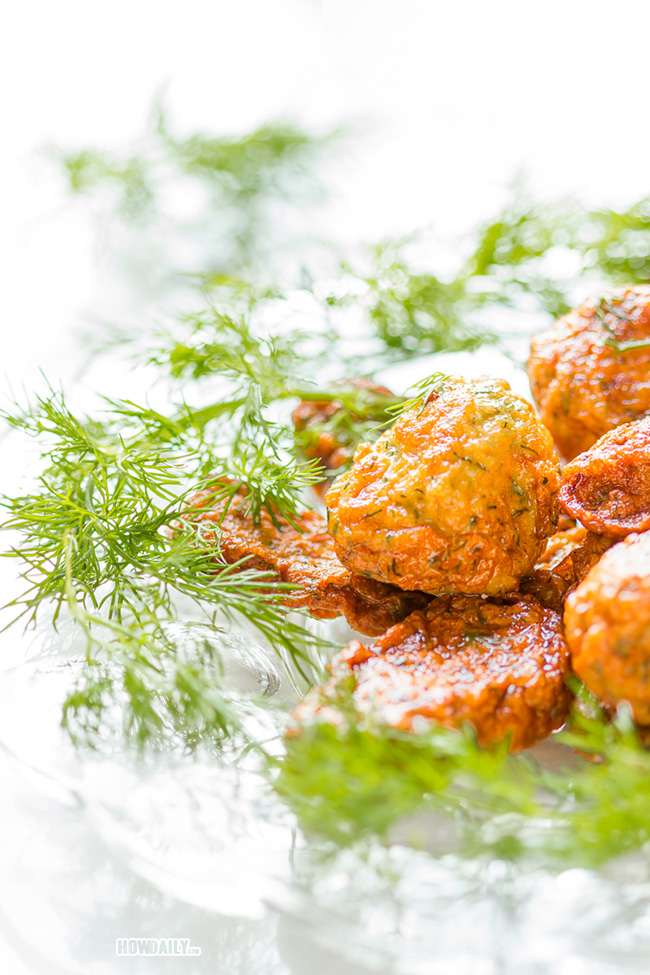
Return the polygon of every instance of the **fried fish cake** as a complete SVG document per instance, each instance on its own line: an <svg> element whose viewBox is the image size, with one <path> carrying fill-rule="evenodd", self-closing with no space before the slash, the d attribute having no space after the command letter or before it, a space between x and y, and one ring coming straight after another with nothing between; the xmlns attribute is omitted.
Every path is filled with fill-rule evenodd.
<svg viewBox="0 0 650 975"><path fill-rule="evenodd" d="M474 380L443 376L424 404L405 413L373 444L362 444L355 453L352 469L338 478L326 496L328 522L338 556L348 568L378 580L431 593L502 594L516 589L521 578L531 569L555 527L557 516L556 495L559 485L559 467L551 437L536 416L531 405L513 393L505 381L485 378Z"/></svg>
<svg viewBox="0 0 650 975"><path fill-rule="evenodd" d="M622 538L633 532L642 532L650 529L650 416L634 422L625 424L602 436L595 445L566 465L562 472L562 483L558 497L559 503L564 510L594 532L613 538Z"/></svg>
<svg viewBox="0 0 650 975"><path fill-rule="evenodd" d="M446 596L433 599L424 610L417 611L366 647L356 640L331 662L332 679L326 686L312 691L294 712L294 732L313 720L337 721L336 712L329 702L335 699L337 685L354 676L353 704L359 716L372 714L392 727L415 732L424 720L457 729L467 722L474 727L479 743L487 747L507 738L512 752L531 747L565 722L572 696L564 680L569 672L569 654L563 635L561 617L531 597L492 600L474 596Z"/></svg>
<svg viewBox="0 0 650 975"><path fill-rule="evenodd" d="M636 722L650 726L650 531L640 534L632 534L606 552L580 585L567 598L564 616L566 635L574 671L583 682L605 705L614 706L624 700L630 702Z"/></svg>
<svg viewBox="0 0 650 975"><path fill-rule="evenodd" d="M558 532L549 539L545 551L528 575L521 582L521 591L535 596L545 605L562 614L566 597L582 580L603 554L613 543L612 539L595 534L580 526L574 526Z"/></svg>
<svg viewBox="0 0 650 975"><path fill-rule="evenodd" d="M257 525L251 517L244 492L240 489L229 504L225 498L215 504L213 492L206 490L193 497L184 519L195 526L199 543L208 547L218 543L220 553L227 563L241 562L241 568L269 572L277 581L298 586L296 590L287 593L287 603L293 608L305 608L316 618L329 619L343 615L354 629L369 636L378 635L416 609L425 605L431 598L419 592L408 592L354 574L344 567L337 558L323 517L314 512L304 511L296 521L297 528L277 514L275 524L268 511L263 510Z"/></svg>
<svg viewBox="0 0 650 975"><path fill-rule="evenodd" d="M624 423L630 422L650 413L650 286L630 286L613 290L602 296L590 299L561 319L550 329L536 336L532 342L528 370L532 391L543 421L550 431L562 457L568 461L589 448L604 434Z"/></svg>

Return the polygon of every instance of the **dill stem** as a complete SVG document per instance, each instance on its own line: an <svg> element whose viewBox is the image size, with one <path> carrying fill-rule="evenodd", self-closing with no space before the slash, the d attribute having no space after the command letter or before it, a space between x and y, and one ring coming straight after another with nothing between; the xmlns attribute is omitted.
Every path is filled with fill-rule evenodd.
<svg viewBox="0 0 650 975"><path fill-rule="evenodd" d="M604 344L618 352L624 352L635 349L642 348L646 348L650 347L650 339L632 340L623 342L619 342L615 339L610 337L606 340Z"/></svg>

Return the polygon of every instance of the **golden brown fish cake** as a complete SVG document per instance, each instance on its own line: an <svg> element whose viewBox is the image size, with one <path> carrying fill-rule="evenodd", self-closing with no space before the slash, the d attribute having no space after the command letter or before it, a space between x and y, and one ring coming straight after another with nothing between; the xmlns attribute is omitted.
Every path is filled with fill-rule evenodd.
<svg viewBox="0 0 650 975"><path fill-rule="evenodd" d="M535 596L545 605L562 614L567 594L578 585L601 556L613 543L612 539L595 534L580 526L573 527L558 532L549 539L545 551L528 575L521 582L521 591Z"/></svg>
<svg viewBox="0 0 650 975"><path fill-rule="evenodd" d="M650 413L650 286L630 286L613 290L602 296L590 299L561 319L550 329L536 336L532 342L528 370L532 391L543 421L551 432L561 456L568 461L589 448L607 431ZM619 351L607 342L647 342L647 345Z"/></svg>
<svg viewBox="0 0 650 975"><path fill-rule="evenodd" d="M322 463L324 476L323 481L314 485L314 490L322 499L331 483L331 475L348 462L354 451L354 446L344 425L337 421L344 416L342 400L302 400L291 415L297 437L297 441L306 457L319 459ZM365 390L368 394L368 414L354 417L359 421L374 417L384 402L391 403L396 399L389 389L363 378L358 378L333 384L344 392L348 387L357 390Z"/></svg>
<svg viewBox="0 0 650 975"><path fill-rule="evenodd" d="M583 682L605 705L614 706L624 700L630 703L636 721L644 725L650 725L650 531L642 534L632 534L606 552L580 585L567 598L564 616L566 635L574 671Z"/></svg>
<svg viewBox="0 0 650 975"><path fill-rule="evenodd" d="M359 715L371 714L395 728L417 732L420 722L427 721L458 729L467 722L474 727L480 744L488 747L508 737L512 752L531 747L565 722L572 696L564 680L569 672L569 654L563 635L561 617L529 595L518 599L487 600L476 596L446 596L437 598L364 648L357 640L339 654L331 663L332 679L321 689L314 689L296 709L291 733L299 732L301 726L312 721L340 721L329 701L335 699L337 686L354 676L353 704Z"/></svg>
<svg viewBox="0 0 650 975"><path fill-rule="evenodd" d="M224 500L214 504L214 492L206 490L189 499L190 511L183 516L196 527L198 541L212 547L219 539L220 553L226 562L232 564L242 560L241 570L252 569L268 572L281 582L299 586L287 594L287 603L296 608L305 608L316 618L329 619L343 615L356 631L372 636L380 634L417 608L425 605L430 597L420 593L412 593L353 574L341 564L337 557L323 517L312 511L304 511L296 521L298 529L277 514L275 524L266 510L262 511L259 524L254 524L247 507L245 493L240 490L229 504Z"/></svg>
<svg viewBox="0 0 650 975"><path fill-rule="evenodd" d="M423 405L406 412L373 444L363 444L356 450L351 470L338 478L326 496L329 526L339 558L351 570L408 589L416 589L432 593L501 594L516 589L521 578L532 568L557 520L556 494L559 486L559 466L550 435L537 418L531 405L513 393L505 381L483 378L475 381L449 377L442 379Z"/></svg>
<svg viewBox="0 0 650 975"><path fill-rule="evenodd" d="M601 437L593 447L581 454L564 467L558 500L564 510L594 532L613 538L622 538L633 532L642 532L650 529L650 416L640 420L620 426Z"/></svg>

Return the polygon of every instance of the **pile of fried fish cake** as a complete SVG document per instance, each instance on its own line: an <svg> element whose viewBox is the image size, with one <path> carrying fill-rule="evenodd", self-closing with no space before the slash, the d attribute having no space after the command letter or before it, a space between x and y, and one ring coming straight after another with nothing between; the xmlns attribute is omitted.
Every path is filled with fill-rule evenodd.
<svg viewBox="0 0 650 975"><path fill-rule="evenodd" d="M291 520L270 509L253 518L244 487L217 501L209 489L194 497L187 515L202 546L215 549L215 558L245 569L258 568L272 584L285 583L287 604L325 620L342 614L358 634L374 638L368 643L356 639L333 658L325 685L312 689L294 712L288 733L297 735L307 723L341 721L335 705L341 682L351 683L354 714L415 733L432 723L455 729L469 723L483 747L506 740L512 752L531 747L565 723L572 702L567 679L573 672L611 711L625 700L639 725L650 725L650 288L627 286L590 299L533 340L528 369L536 409L501 380L439 376L419 403L405 411L372 442L360 443L351 460L346 444L335 443L337 402L300 404L293 414L297 429L310 431L312 455L322 458L326 517L309 509Z"/></svg>

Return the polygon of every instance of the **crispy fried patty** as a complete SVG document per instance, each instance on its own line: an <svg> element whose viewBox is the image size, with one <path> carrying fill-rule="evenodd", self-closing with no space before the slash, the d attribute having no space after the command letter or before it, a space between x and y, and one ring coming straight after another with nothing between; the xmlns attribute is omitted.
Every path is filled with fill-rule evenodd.
<svg viewBox="0 0 650 975"><path fill-rule="evenodd" d="M550 431L562 457L569 460L591 447L603 434L620 425L650 414L650 344L617 351L616 344L650 341L650 286L630 286L611 291L591 299L559 320L551 329L537 335L532 342L528 370L532 391L543 421Z"/></svg>
<svg viewBox="0 0 650 975"><path fill-rule="evenodd" d="M557 519L556 496L559 485L559 467L551 437L535 415L532 406L512 392L507 382L489 379L471 380L443 377L424 405L406 412L374 443L358 447L351 470L337 479L327 495L328 523L340 560L353 571L408 589L422 590L432 594L453 593L498 595L514 590L541 553Z"/></svg>
<svg viewBox="0 0 650 975"><path fill-rule="evenodd" d="M328 705L340 683L354 676L353 702L360 716L371 713L391 726L406 730L417 730L419 722L431 721L455 729L469 722L475 729L479 743L487 747L507 737L512 751L530 747L561 725L567 716L571 695L564 681L569 670L568 651L563 635L561 617L531 597L487 600L476 596L446 596L433 599L425 609L414 613L366 647L356 640L331 661L332 678L326 686L311 692L294 713L294 730L311 720L336 720L335 712Z"/></svg>

